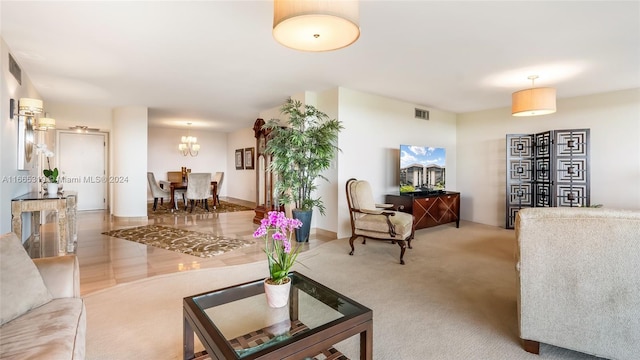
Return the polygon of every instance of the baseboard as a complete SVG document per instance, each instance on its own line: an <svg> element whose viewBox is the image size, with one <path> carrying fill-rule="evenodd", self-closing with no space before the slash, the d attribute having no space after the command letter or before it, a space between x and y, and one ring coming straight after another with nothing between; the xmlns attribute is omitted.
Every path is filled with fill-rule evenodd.
<svg viewBox="0 0 640 360"><path fill-rule="evenodd" d="M335 232L330 231L318 228L314 228L310 230L310 233L324 237L325 237L333 239L337 239L337 233Z"/></svg>
<svg viewBox="0 0 640 360"><path fill-rule="evenodd" d="M144 221L148 221L148 217L146 216L132 217L126 217L111 215L111 219L116 220L119 222L128 223L138 223Z"/></svg>
<svg viewBox="0 0 640 360"><path fill-rule="evenodd" d="M241 205L252 208L256 208L256 203L254 202L249 201L241 199L239 199L231 197L224 197L220 196L220 200L229 202Z"/></svg>

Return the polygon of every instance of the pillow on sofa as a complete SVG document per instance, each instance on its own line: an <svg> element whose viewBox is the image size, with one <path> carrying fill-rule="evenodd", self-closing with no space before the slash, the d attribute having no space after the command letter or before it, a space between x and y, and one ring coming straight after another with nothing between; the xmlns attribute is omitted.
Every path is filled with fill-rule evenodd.
<svg viewBox="0 0 640 360"><path fill-rule="evenodd" d="M25 250L22 244L14 233L8 233L0 236L0 325L12 320L32 309L42 305L51 301L52 297L49 291L45 285L37 268Z"/></svg>

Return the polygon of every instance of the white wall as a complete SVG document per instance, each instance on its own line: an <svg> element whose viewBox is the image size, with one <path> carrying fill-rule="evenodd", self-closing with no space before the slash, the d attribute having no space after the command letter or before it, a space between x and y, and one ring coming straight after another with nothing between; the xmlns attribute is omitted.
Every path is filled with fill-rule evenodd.
<svg viewBox="0 0 640 360"><path fill-rule="evenodd" d="M251 127L234 132L228 135L228 144L226 149L227 171L224 182L227 189L227 197L254 202L256 201L256 170L248 169L236 170L235 165L235 150L254 147L254 155L255 153L256 141L253 129ZM254 156L254 168L258 167Z"/></svg>
<svg viewBox="0 0 640 360"><path fill-rule="evenodd" d="M196 137L201 147L197 156L193 157L189 155L183 156L178 147L182 136L187 135L188 129L177 129L150 127L148 131L148 157L145 165L148 172L153 172L157 180L167 180L167 171L181 171L181 167L187 167L193 172L209 172L213 175L217 171L225 172L225 178L220 189L220 196L226 196L228 187L228 163L227 134L218 132L191 129L190 134ZM147 184L147 200L153 199Z"/></svg>
<svg viewBox="0 0 640 360"><path fill-rule="evenodd" d="M113 155L113 162L112 173L115 178L125 177L127 182L114 182L109 184L112 191L113 205L111 209L111 214L118 217L127 218L147 218L147 208L145 190L147 186L147 178L145 168L147 161L147 144L148 108L141 106L127 106L113 109L113 129L112 133Z"/></svg>
<svg viewBox="0 0 640 360"><path fill-rule="evenodd" d="M350 236L351 232L345 190L346 181L350 178L365 179L371 183L376 202L383 203L387 194L397 194L399 189L399 146L403 144L429 146L446 148L446 182L448 190L458 191L457 183L456 114L437 110L424 106L343 88L339 88L338 119L343 122L345 129L340 133L339 146L342 150L338 157L338 190L337 209L327 209L338 213L338 229L325 229L338 232L338 237ZM414 112L416 107L430 111L430 120L415 119ZM465 201L465 194L461 194L463 204Z"/></svg>
<svg viewBox="0 0 640 360"><path fill-rule="evenodd" d="M506 149L505 138L507 134L527 134L553 130L590 128L591 201L611 208L640 209L640 88L601 94L563 99L558 99L556 114L533 117L511 117L510 108L496 109L459 115L457 127L458 175L458 191L462 193L461 217L466 220L497 226L505 227Z"/></svg>
<svg viewBox="0 0 640 360"><path fill-rule="evenodd" d="M338 199L340 186L338 172L338 153L332 163L331 167L321 174L328 179L328 182L321 179L315 180L318 187L316 195L321 198L326 209L324 217L315 209L312 219L312 227L337 232L339 222L338 217L339 213L335 211L339 205ZM339 87L334 89L317 94L316 101L316 107L327 114L330 119L336 119L340 120L338 115L339 103Z"/></svg>
<svg viewBox="0 0 640 360"><path fill-rule="evenodd" d="M10 120L9 99L14 99L17 108L19 98L25 97L42 99L32 84L26 72L22 68L22 84L19 84L9 71L8 55L10 50L4 40L0 37L0 55L2 59L0 63L2 68L0 75L1 84L0 91L0 198L0 233L11 232L11 199L37 189L37 183L30 181L39 177L36 161L32 161L30 170L18 170L17 158L19 149L17 148L18 130L18 121L17 116ZM30 218L24 218L23 223L23 240L29 236ZM47 104L46 99L43 99L45 107Z"/></svg>

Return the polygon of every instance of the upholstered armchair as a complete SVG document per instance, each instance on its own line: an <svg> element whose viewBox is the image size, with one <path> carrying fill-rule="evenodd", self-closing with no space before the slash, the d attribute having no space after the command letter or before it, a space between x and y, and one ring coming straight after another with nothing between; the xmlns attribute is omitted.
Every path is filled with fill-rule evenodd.
<svg viewBox="0 0 640 360"><path fill-rule="evenodd" d="M350 255L354 255L354 240L362 235L364 244L366 244L366 238L381 240L387 240L398 244L401 250L400 257L400 263L404 264L403 256L407 247L411 248L411 241L414 237L415 232L413 215L407 213L396 211L391 204L375 204L372 191L369 182L352 178L347 181L346 186L346 192L350 216L352 235L349 241L351 249Z"/></svg>
<svg viewBox="0 0 640 360"><path fill-rule="evenodd" d="M214 175L213 181L215 181L217 185L216 186L216 193L214 194L213 195L218 204L220 203L219 197L219 193L221 188L221 186L224 176L224 172L216 172Z"/></svg>
<svg viewBox="0 0 640 360"><path fill-rule="evenodd" d="M164 200L165 199L169 200L171 197L170 188L166 185L164 189L160 187L156 180L153 172L147 172L147 176L150 189L152 195L154 199L153 207L153 211L155 211L157 207L158 199Z"/></svg>
<svg viewBox="0 0 640 360"><path fill-rule="evenodd" d="M640 358L640 246L640 211L602 208L569 207L519 209L515 222L517 291L517 302L519 333L523 347L527 352L540 353L540 343L561 347L608 359L631 360Z"/></svg>
<svg viewBox="0 0 640 360"><path fill-rule="evenodd" d="M195 202L197 200L202 200L205 209L209 212L208 202L208 198L212 196L211 185L211 173L188 173L188 181L186 193L186 200L190 203L191 207L190 211L193 211ZM187 208L187 204L185 204L185 211Z"/></svg>

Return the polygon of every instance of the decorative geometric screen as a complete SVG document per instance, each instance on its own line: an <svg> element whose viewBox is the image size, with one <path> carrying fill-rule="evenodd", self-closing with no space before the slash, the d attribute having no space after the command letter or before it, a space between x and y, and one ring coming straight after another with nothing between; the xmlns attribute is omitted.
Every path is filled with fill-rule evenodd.
<svg viewBox="0 0 640 360"><path fill-rule="evenodd" d="M506 136L507 172L506 187L506 228L513 228L518 210L527 207L586 206L590 206L589 153L589 129L578 129L574 130L561 130L549 131L536 134L510 134Z"/></svg>
<svg viewBox="0 0 640 360"><path fill-rule="evenodd" d="M589 129L581 129L579 130L559 130L555 131L555 172L556 186L555 200L556 206L589 206L590 202L589 195L590 191L589 156Z"/></svg>
<svg viewBox="0 0 640 360"><path fill-rule="evenodd" d="M535 163L534 150L534 135L517 135L507 135L507 197L506 201L507 219L507 228L512 227L518 210L524 207L530 207L534 206L535 197L534 180Z"/></svg>

